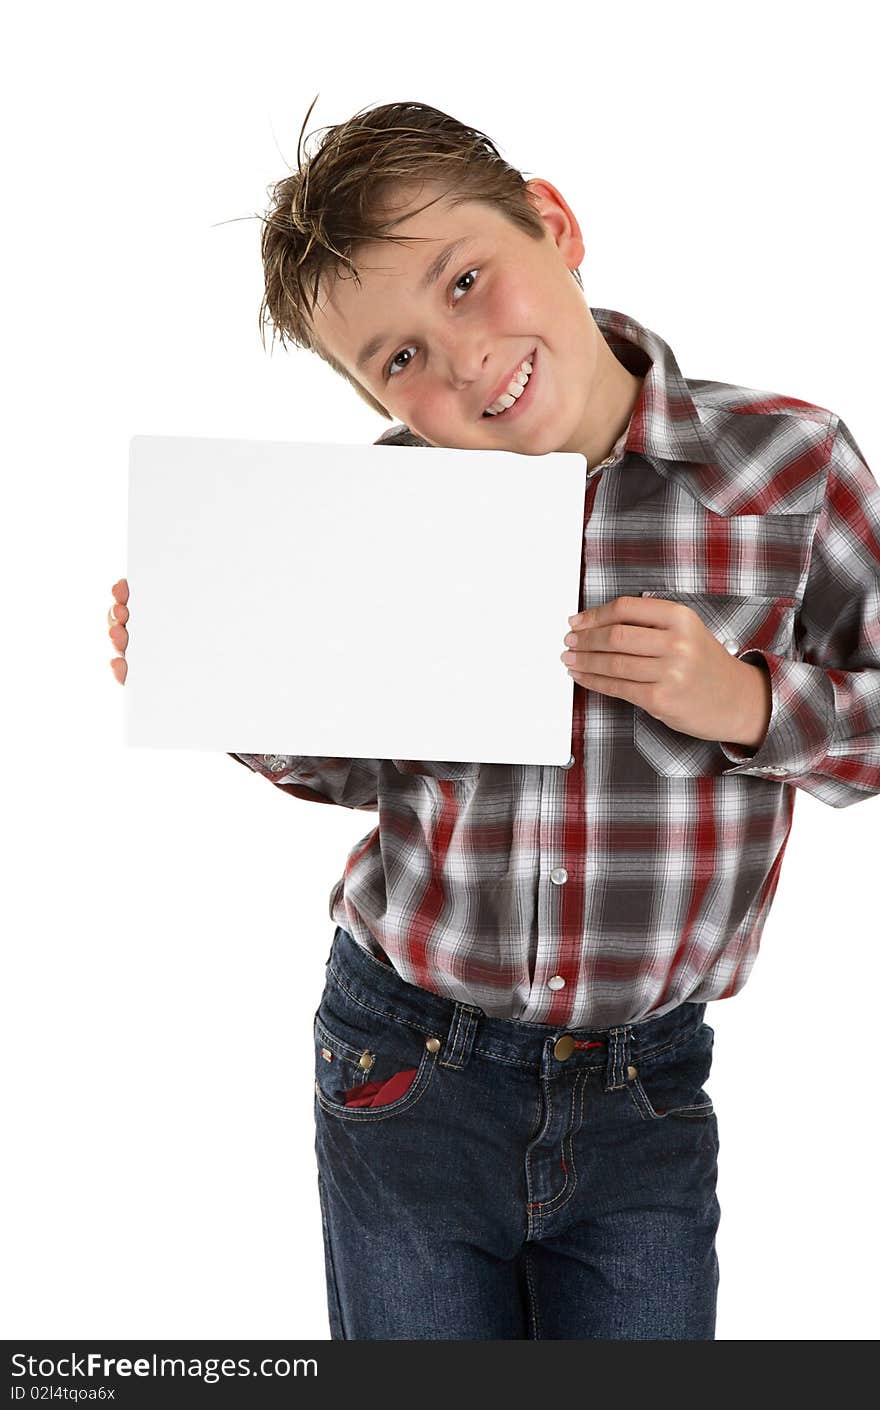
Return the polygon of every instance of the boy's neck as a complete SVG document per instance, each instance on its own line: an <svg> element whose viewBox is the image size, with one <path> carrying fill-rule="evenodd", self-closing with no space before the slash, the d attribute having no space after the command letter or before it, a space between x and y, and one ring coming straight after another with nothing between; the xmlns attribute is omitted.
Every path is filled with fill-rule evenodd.
<svg viewBox="0 0 880 1410"><path fill-rule="evenodd" d="M630 373L608 349L608 357L598 389L599 396L590 399L593 404L587 410L588 423L585 427L577 450L585 456L590 467L597 465L610 456L616 442L626 428L641 394L644 378Z"/></svg>

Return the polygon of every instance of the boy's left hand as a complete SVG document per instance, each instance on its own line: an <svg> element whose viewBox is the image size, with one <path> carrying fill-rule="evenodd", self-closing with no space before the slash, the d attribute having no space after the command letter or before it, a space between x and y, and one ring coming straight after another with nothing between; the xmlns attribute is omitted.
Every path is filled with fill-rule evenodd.
<svg viewBox="0 0 880 1410"><path fill-rule="evenodd" d="M767 673L732 656L690 606L665 599L623 596L569 619L572 626L561 658L578 685L631 702L671 728L700 739L748 742L750 735L761 739L769 716L769 707L761 727L762 702L769 704L769 699L755 692L756 672L763 676Z"/></svg>

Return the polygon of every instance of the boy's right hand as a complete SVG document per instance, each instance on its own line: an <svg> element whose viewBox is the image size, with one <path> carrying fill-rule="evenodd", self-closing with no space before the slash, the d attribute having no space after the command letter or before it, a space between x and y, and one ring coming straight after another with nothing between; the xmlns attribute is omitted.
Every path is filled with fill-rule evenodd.
<svg viewBox="0 0 880 1410"><path fill-rule="evenodd" d="M127 664L124 658L129 639L128 632L123 624L128 621L129 613L126 605L129 595L128 581L123 577L111 589L115 603L108 611L109 635L113 644L121 654L109 662L119 684L124 684L127 672Z"/></svg>

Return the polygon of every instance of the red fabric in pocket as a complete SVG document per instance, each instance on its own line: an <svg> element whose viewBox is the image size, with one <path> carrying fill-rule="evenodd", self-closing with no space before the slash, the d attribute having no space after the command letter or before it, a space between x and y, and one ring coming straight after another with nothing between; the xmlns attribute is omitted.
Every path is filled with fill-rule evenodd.
<svg viewBox="0 0 880 1410"><path fill-rule="evenodd" d="M399 1099L408 1090L417 1074L418 1069L414 1068L398 1072L384 1082L374 1081L349 1089L345 1093L345 1105L349 1107L375 1107L388 1104Z"/></svg>

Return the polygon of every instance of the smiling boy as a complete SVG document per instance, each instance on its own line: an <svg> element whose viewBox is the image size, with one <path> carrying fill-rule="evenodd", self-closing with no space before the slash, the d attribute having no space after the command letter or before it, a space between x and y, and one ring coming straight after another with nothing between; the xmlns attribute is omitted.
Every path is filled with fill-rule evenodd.
<svg viewBox="0 0 880 1410"><path fill-rule="evenodd" d="M718 1282L717 1119L707 1090L714 1032L703 1019L707 1003L735 996L750 974L779 878L797 788L838 809L880 793L880 490L840 416L790 396L683 376L665 340L626 314L587 306L578 269L585 247L572 208L546 179L523 181L485 135L424 104L385 104L330 130L320 149L275 187L262 238L266 312L279 336L318 354L392 425L377 443L501 450L536 456L568 450L586 458L581 596L561 653L574 678L571 755L565 767L241 754L232 756L294 797L378 813L377 825L352 848L328 906L336 926L313 1032L316 1145L331 1334L334 1339L714 1339ZM487 649L498 657L498 712L505 710L504 659L517 650L516 623L501 615L487 626ZM425 573L455 573L453 544ZM124 651L128 634L120 623L110 633Z"/></svg>
<svg viewBox="0 0 880 1410"><path fill-rule="evenodd" d="M399 420L430 444L463 449L511 449L536 456L561 450L583 454L591 466L603 459L629 421L643 382L616 359L602 336L571 273L584 259L584 244L577 221L561 194L546 180L526 183L544 227L544 239L534 239L491 205L444 195L442 183L427 181L413 192L403 190L394 204L376 206L377 223L386 217L405 244L384 243L358 262L359 284L349 277L327 282L326 296L316 309L315 328L321 343ZM527 416L485 415L526 357L533 360ZM408 329L419 332L418 342L407 343Z"/></svg>

